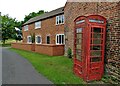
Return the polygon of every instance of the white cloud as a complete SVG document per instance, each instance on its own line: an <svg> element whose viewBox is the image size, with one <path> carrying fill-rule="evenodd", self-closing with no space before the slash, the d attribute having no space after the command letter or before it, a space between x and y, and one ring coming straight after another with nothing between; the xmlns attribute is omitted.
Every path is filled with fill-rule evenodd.
<svg viewBox="0 0 120 86"><path fill-rule="evenodd" d="M27 15L31 12L38 12L40 10L50 11L58 8L64 6L67 0L0 0L0 12L2 12L2 14L9 14L9 16L10 16L17 19L18 20L23 20L25 15Z"/></svg>

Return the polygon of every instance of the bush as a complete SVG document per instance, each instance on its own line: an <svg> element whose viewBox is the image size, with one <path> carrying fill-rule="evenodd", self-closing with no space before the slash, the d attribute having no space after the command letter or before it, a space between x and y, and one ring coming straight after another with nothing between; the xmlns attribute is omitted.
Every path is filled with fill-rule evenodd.
<svg viewBox="0 0 120 86"><path fill-rule="evenodd" d="M72 52L71 48L68 48L67 52L67 56L68 58L72 58Z"/></svg>

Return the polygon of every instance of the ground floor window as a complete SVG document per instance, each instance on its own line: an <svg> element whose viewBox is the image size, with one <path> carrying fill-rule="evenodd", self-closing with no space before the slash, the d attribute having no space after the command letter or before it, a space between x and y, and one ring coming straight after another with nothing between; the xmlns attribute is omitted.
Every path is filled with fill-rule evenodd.
<svg viewBox="0 0 120 86"><path fill-rule="evenodd" d="M27 43L32 43L32 41L31 36L27 36Z"/></svg>
<svg viewBox="0 0 120 86"><path fill-rule="evenodd" d="M36 36L35 41L36 39L36 44L41 44L42 43L42 39L41 36L37 35L39 36Z"/></svg>
<svg viewBox="0 0 120 86"><path fill-rule="evenodd" d="M50 36L47 36L46 42L48 43L46 44L50 44Z"/></svg>
<svg viewBox="0 0 120 86"><path fill-rule="evenodd" d="M64 44L64 34L57 34L56 37L56 44Z"/></svg>

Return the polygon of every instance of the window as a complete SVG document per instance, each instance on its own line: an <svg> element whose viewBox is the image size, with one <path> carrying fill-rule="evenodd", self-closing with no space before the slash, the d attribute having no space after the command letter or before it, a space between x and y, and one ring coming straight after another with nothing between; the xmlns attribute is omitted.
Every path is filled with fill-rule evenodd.
<svg viewBox="0 0 120 86"><path fill-rule="evenodd" d="M41 21L37 22L35 22L35 29L41 28Z"/></svg>
<svg viewBox="0 0 120 86"><path fill-rule="evenodd" d="M28 29L28 25L25 25L24 27L24 31L27 31Z"/></svg>
<svg viewBox="0 0 120 86"><path fill-rule="evenodd" d="M41 44L42 42L41 35L40 37L39 35L35 37L37 38L34 40L36 40L36 44Z"/></svg>
<svg viewBox="0 0 120 86"><path fill-rule="evenodd" d="M32 43L32 41L31 36L27 36L27 43Z"/></svg>
<svg viewBox="0 0 120 86"><path fill-rule="evenodd" d="M50 45L50 36L47 36L47 41L46 39L48 45L49 43Z"/></svg>
<svg viewBox="0 0 120 86"><path fill-rule="evenodd" d="M60 24L64 24L64 15L58 15L60 16L56 16L56 25Z"/></svg>
<svg viewBox="0 0 120 86"><path fill-rule="evenodd" d="M64 34L57 34L56 37L56 44L64 44Z"/></svg>

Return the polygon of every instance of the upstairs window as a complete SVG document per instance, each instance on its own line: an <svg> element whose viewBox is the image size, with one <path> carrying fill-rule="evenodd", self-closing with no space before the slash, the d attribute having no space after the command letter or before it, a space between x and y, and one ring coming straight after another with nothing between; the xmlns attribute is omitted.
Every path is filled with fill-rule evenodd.
<svg viewBox="0 0 120 86"><path fill-rule="evenodd" d="M27 43L32 43L32 41L31 36L27 36Z"/></svg>
<svg viewBox="0 0 120 86"><path fill-rule="evenodd" d="M37 22L35 22L35 29L41 28L41 21Z"/></svg>
<svg viewBox="0 0 120 86"><path fill-rule="evenodd" d="M56 25L60 24L64 24L64 15L58 15L60 16L56 16Z"/></svg>
<svg viewBox="0 0 120 86"><path fill-rule="evenodd" d="M35 37L37 38L34 40L36 40L36 44L41 44L42 42L41 35L40 37L39 35Z"/></svg>
<svg viewBox="0 0 120 86"><path fill-rule="evenodd" d="M25 25L24 27L24 31L27 31L28 29L28 25Z"/></svg>
<svg viewBox="0 0 120 86"><path fill-rule="evenodd" d="M56 44L64 44L64 40L66 40L64 38L64 34L57 34L56 37Z"/></svg>

